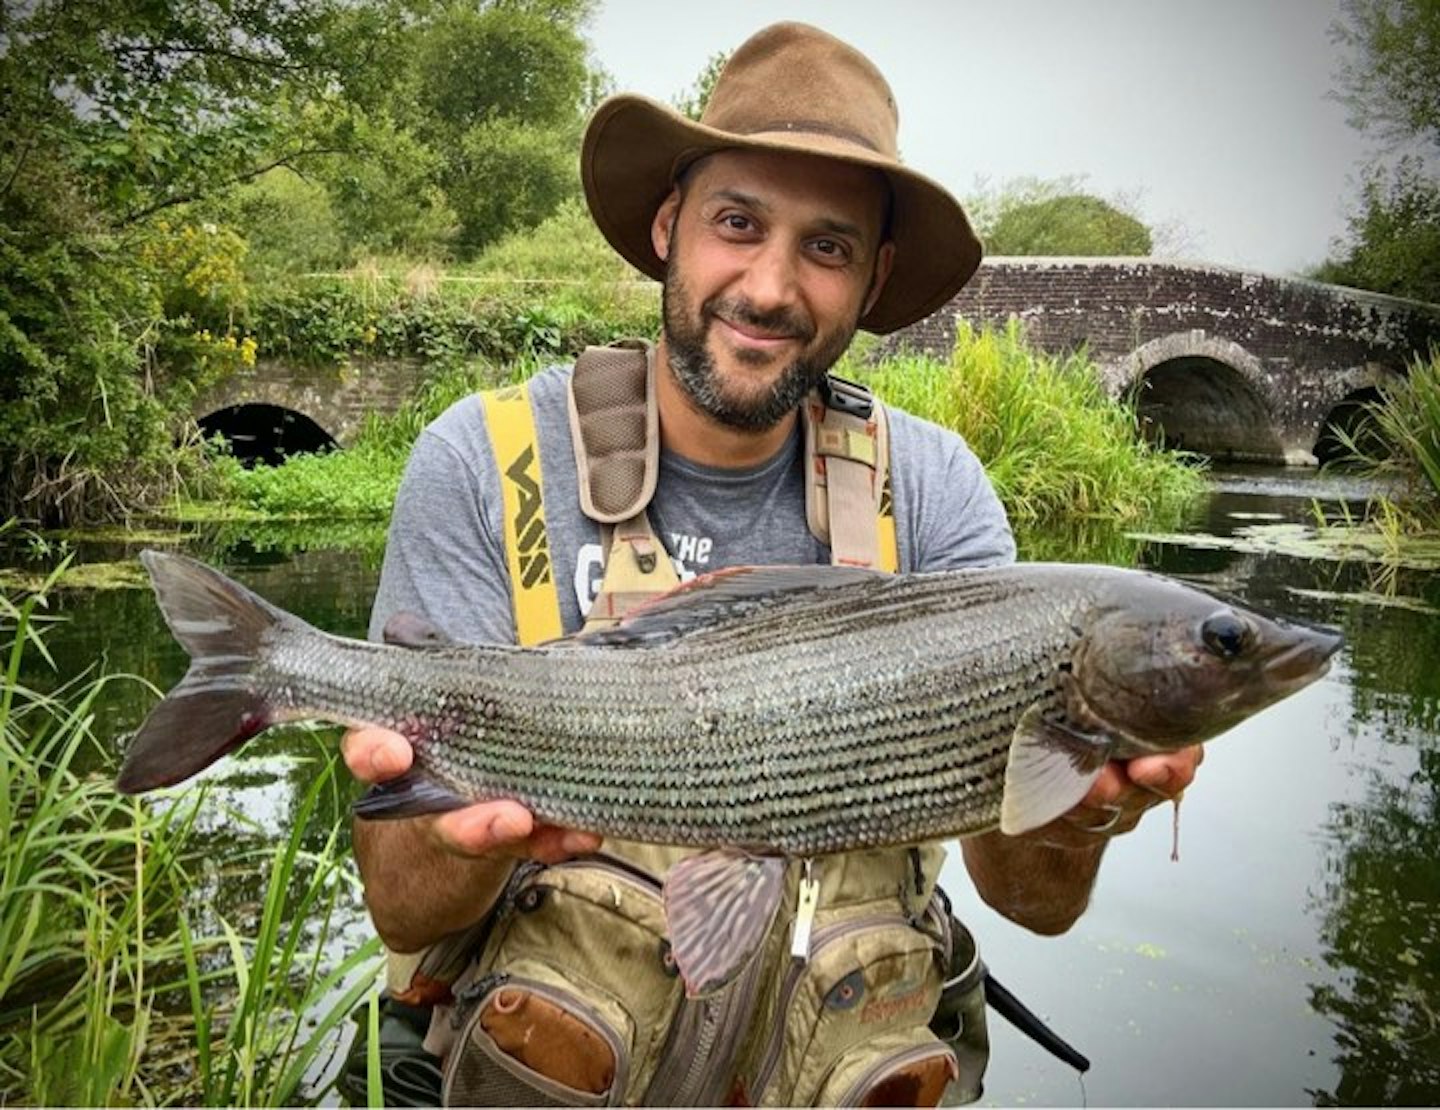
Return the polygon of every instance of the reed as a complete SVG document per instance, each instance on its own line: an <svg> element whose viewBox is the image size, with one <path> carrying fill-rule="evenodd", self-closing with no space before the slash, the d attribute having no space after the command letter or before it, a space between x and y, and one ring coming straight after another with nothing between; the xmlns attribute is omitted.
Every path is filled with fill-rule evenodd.
<svg viewBox="0 0 1440 1110"><path fill-rule="evenodd" d="M122 675L80 676L47 693L21 683L22 662L31 655L46 661L44 598L66 569L62 561L38 591L16 599L0 595L0 658L4 665L0 704L0 958L0 1104L85 1105L141 1104L274 1105L293 1103L324 1080L324 1065L346 1016L375 984L379 943L372 940L337 958L337 906L355 890L341 838L345 806L321 807L341 791L331 744L282 844L254 850L233 866L266 875L266 893L258 920L232 923L205 908L199 875L210 846L198 818L210 800L204 787L152 801L121 797L111 786L113 756L94 733L95 703L108 683L141 681ZM329 819L319 849L305 849L306 838ZM191 929L191 914L205 919L203 929Z"/></svg>
<svg viewBox="0 0 1440 1110"><path fill-rule="evenodd" d="M1110 521L1118 524L1174 522L1204 487L1202 463L1194 457L1159 450L1142 439L1133 407L1107 396L1094 364L1082 353L1053 357L1026 346L1019 324L977 331L961 320L950 359L903 354L888 357L874 365L848 364L886 401L961 433L983 463L1014 524L1020 529L1062 520Z"/></svg>

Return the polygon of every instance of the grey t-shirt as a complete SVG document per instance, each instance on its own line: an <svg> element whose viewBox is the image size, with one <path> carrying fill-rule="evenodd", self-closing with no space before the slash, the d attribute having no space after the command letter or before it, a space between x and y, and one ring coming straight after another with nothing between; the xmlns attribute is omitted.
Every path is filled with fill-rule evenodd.
<svg viewBox="0 0 1440 1110"><path fill-rule="evenodd" d="M463 642L513 642L515 638L503 536L501 489L481 401L472 396L454 404L422 433L413 449L395 506L369 634L376 639L391 613L408 610L422 615L452 637ZM772 458L750 469L703 467L670 452L662 452L657 490L648 515L684 579L735 565L828 563L829 551L812 536L805 521L802 442L798 430ZM956 434L891 407L889 414L892 485L901 571L923 571L1012 562L1015 547L1005 515L976 457ZM600 529L580 511L567 405L568 368L552 368L531 379L530 388L543 476L542 496L549 548L566 632L578 630L600 584Z"/></svg>

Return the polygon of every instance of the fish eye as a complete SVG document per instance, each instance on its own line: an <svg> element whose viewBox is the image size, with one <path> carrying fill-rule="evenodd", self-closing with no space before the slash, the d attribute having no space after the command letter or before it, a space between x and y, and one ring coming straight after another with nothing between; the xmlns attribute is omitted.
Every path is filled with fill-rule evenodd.
<svg viewBox="0 0 1440 1110"><path fill-rule="evenodd" d="M1202 639L1209 651L1222 658L1229 659L1238 657L1249 647L1253 639L1253 630L1248 623L1231 611L1225 610L1212 615L1204 621L1201 630Z"/></svg>

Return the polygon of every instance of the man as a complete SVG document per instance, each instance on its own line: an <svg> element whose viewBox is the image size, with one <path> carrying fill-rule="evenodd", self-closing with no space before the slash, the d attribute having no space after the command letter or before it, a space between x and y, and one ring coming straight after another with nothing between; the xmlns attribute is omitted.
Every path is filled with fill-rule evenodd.
<svg viewBox="0 0 1440 1110"><path fill-rule="evenodd" d="M817 563L830 557L806 526L798 408L861 327L885 333L932 312L952 296L977 267L981 251L960 205L941 187L901 165L896 155L896 112L885 80L862 54L811 27L785 23L760 32L735 51L699 125L639 97L614 97L599 108L588 128L581 160L587 198L600 230L627 260L663 282L663 330L653 354L662 461L650 517L686 575L740 563ZM471 399L442 416L417 443L396 508L371 633L398 610L416 610L458 640L514 640L496 471L482 406ZM390 949L409 953L485 919L523 859L552 865L602 848L593 834L541 825L518 803L495 802L404 822L356 824L355 847L375 925ZM987 834L962 842L965 865L985 900L1024 926L1047 934L1066 930L1084 909L1108 838L1131 829L1145 810L1185 789L1199 761L1199 750L1111 765L1077 810L1026 837ZM901 571L1008 562L1015 554L1004 515L977 462L957 436L892 411L890 447ZM593 593L599 555L598 531L577 509L563 374L549 371L534 381L531 396L545 478L550 558L564 589L561 610L566 632L576 630ZM413 754L401 735L367 728L346 736L346 764L362 781L384 781L405 771ZM765 1068L757 1064L740 1078L753 1085Z"/></svg>

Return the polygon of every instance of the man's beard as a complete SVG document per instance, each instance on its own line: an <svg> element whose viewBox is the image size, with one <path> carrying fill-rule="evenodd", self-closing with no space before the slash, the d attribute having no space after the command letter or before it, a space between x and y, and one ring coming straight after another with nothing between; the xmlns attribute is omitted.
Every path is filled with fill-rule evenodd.
<svg viewBox="0 0 1440 1110"><path fill-rule="evenodd" d="M697 408L725 426L744 431L770 430L799 405L807 393L820 382L849 345L858 325L858 319L823 337L814 350L804 350L817 337L813 322L790 311L760 312L746 301L712 297L701 305L697 316L690 316L688 292L673 263L673 250L662 290L662 307L666 348L670 367L685 393ZM803 351L767 386L757 393L739 396L727 393L706 343L713 320L718 315L770 334L792 336L800 342ZM761 352L739 351L735 356L739 362L761 366L770 360Z"/></svg>

